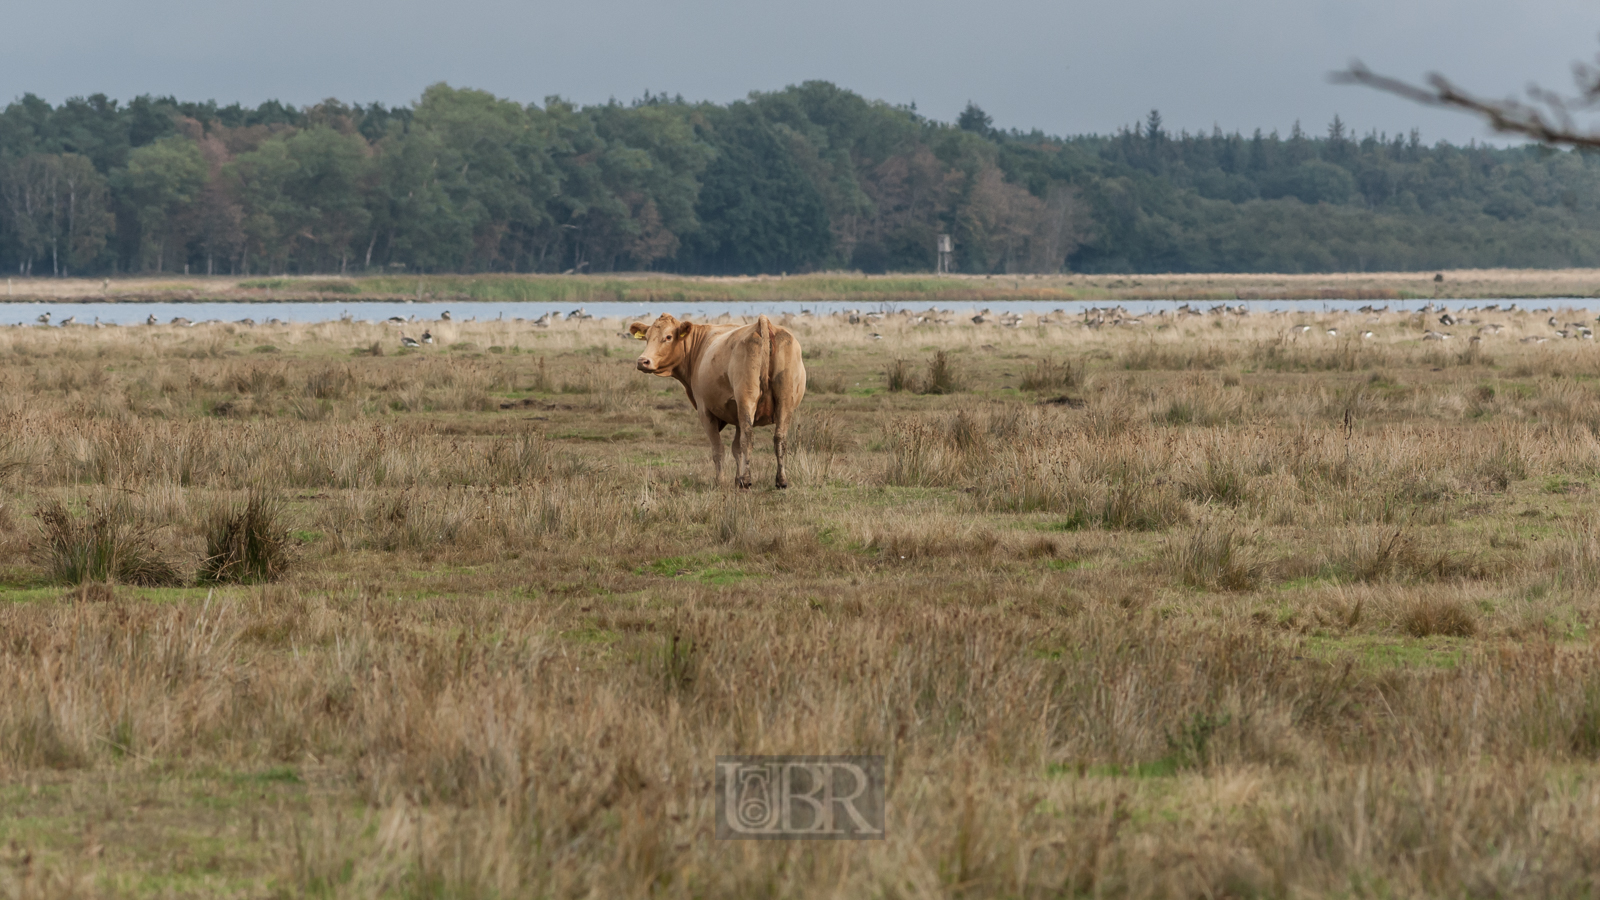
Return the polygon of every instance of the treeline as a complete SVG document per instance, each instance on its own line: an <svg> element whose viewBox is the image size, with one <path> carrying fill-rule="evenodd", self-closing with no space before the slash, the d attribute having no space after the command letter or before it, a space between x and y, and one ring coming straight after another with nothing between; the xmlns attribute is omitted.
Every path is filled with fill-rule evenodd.
<svg viewBox="0 0 1600 900"><path fill-rule="evenodd" d="M352 272L587 272L642 270L713 274L855 269L869 272L934 270L937 234L955 237L954 268L973 273L1400 270L1445 267L1600 266L1600 163L1579 153L1422 143L1418 135L1352 134L1337 117L1324 134L1171 134L1157 113L1116 135L1068 137L1000 130L973 104L951 125L817 81L722 106L651 94L632 103L579 107L555 97L529 105L439 83L411 107L353 106L330 100L301 110L271 101L253 109L142 96L126 104L97 95L54 106L29 94L0 112L0 267L22 275L181 272L241 275Z"/></svg>

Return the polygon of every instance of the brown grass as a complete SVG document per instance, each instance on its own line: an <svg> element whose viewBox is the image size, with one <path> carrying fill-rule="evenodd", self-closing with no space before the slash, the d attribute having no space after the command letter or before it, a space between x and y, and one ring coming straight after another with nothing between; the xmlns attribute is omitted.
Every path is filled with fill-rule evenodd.
<svg viewBox="0 0 1600 900"><path fill-rule="evenodd" d="M1600 532L1593 517L1600 366L1578 342L1520 345L1544 317L1510 313L1472 361L1421 343L1411 318L1318 317L1342 334L1377 331L1364 345L1289 335L1291 316L1208 317L1125 327L918 325L892 316L872 325L881 342L837 319L791 319L815 382L791 439L790 490L712 488L704 437L677 383L633 373L616 324L435 323L435 346L404 354L392 329L354 325L0 331L0 851L0 896L1065 896L1586 895L1595 881L1600 730ZM717 754L881 752L889 764L889 836L872 844L745 844L714 840L709 772ZM62 578L52 549L107 545L107 558L158 560L175 573L216 572L204 587L109 568ZM884 390L892 359L920 381L938 354L964 381L945 394ZM773 461L764 430L755 444L756 483L769 485Z"/></svg>

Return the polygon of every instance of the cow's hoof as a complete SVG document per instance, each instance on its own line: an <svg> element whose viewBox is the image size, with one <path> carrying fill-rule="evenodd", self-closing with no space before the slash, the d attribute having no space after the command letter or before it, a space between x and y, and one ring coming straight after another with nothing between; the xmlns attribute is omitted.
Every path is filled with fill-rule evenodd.
<svg viewBox="0 0 1600 900"><path fill-rule="evenodd" d="M781 490L789 488L789 483L785 480L777 480L776 483L776 488Z"/></svg>
<svg viewBox="0 0 1600 900"><path fill-rule="evenodd" d="M742 490L749 490L752 486L752 481L748 478L738 478L735 483L738 488Z"/></svg>

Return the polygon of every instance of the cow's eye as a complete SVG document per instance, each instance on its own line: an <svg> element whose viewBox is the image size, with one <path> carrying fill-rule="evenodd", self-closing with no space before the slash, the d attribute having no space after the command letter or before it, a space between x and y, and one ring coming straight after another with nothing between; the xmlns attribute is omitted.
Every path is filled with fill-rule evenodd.
<svg viewBox="0 0 1600 900"><path fill-rule="evenodd" d="M668 335L663 339L666 341L671 341L673 337L672 335Z"/></svg>

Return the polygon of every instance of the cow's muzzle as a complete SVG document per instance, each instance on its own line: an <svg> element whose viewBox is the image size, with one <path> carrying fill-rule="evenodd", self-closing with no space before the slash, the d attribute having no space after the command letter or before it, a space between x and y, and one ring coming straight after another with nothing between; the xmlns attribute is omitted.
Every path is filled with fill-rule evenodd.
<svg viewBox="0 0 1600 900"><path fill-rule="evenodd" d="M653 373L656 368L654 363L648 357L639 357L636 364L638 370L645 373Z"/></svg>

